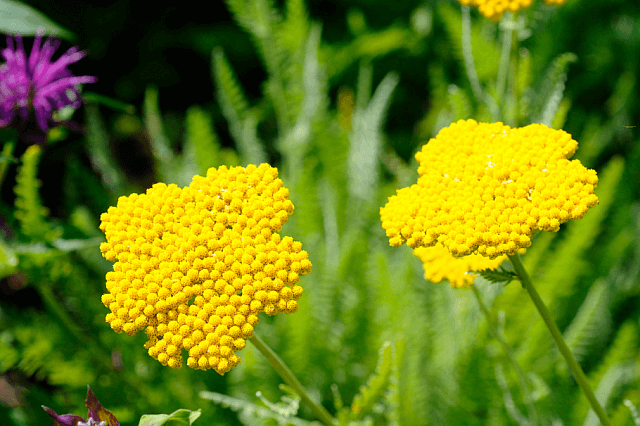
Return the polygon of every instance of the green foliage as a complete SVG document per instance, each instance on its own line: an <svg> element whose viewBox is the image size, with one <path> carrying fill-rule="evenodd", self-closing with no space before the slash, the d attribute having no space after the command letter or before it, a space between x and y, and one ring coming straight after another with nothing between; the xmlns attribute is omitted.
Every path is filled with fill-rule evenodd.
<svg viewBox="0 0 640 426"><path fill-rule="evenodd" d="M533 99L531 99L532 109L526 112L534 118L532 122L541 123L550 127L562 100L565 84L567 77L567 69L570 64L576 62L578 58L574 53L565 53L555 58L548 68L535 91L530 93Z"/></svg>
<svg viewBox="0 0 640 426"><path fill-rule="evenodd" d="M76 35L51 20L45 15L26 4L13 0L0 0L0 9L3 13L3 19L0 20L0 30L4 33L19 33L27 35L35 35L39 31L44 30L49 34L69 40L74 40Z"/></svg>
<svg viewBox="0 0 640 426"><path fill-rule="evenodd" d="M99 255L99 216L122 195L143 191L155 181L184 185L210 167L266 162L276 165L297 209L281 233L302 242L313 264L313 272L300 280L305 290L296 315L262 318L256 332L283 358L315 400L329 409L341 425L506 425L595 424L596 419L562 361L522 286L489 285L514 280L510 270L484 271L474 285L491 312L486 318L472 293L425 282L421 265L408 248L393 249L380 226L378 210L396 190L416 182L416 166L405 159L441 129L457 119L500 120L515 125L537 122L572 128L580 146L576 158L599 171L598 205L582 219L564 225L559 233L538 233L524 257L525 265L615 425L633 425L631 405L640 403L638 366L640 239L637 180L640 158L634 125L636 70L630 60L602 101L606 112L588 111L570 88L566 73L577 58L559 37L560 51L541 45L546 33L557 35L550 27L552 8L539 7L497 27L473 14L470 33L479 94L468 80L460 10L455 3L421 4L398 20L384 3L386 21L371 15L368 8L353 9L346 19L350 35L336 36L336 28L312 22L315 12L301 0L227 0L232 16L253 42L266 75L258 99L242 73L244 60L223 37L209 38L216 105L190 106L181 116L173 105L158 103L165 90L147 86L140 118L128 108L114 118L87 104L85 152L64 132L55 146L27 148L18 143L3 145L0 179L4 192L17 194L15 201L4 196L0 212L6 220L0 240L0 289L6 296L0 303L0 371L30 392L2 421L15 425L45 424L35 411L43 403L61 412L83 413L82 395L88 382L123 424L187 424L236 425L314 425L312 413L280 379L263 356L251 345L241 351L242 364L223 377L210 372L164 369L143 350L144 336L118 335L108 328L100 298L110 264ZM38 174L51 173L38 164L44 154L43 164L64 156L59 204L51 207L59 227L53 226L39 192ZM139 143L140 154L151 166L136 179L117 150L122 133ZM396 119L409 109L408 97L425 86L423 118L417 124ZM523 373L521 378L486 321L503 335ZM520 48L503 50L501 37L508 23ZM599 69L600 59L581 55L572 72L587 64ZM404 22L408 16L432 19L428 29ZM429 60L416 66L410 60L419 54ZM412 76L402 71L405 61L415 68ZM556 14L576 12L569 3ZM18 141L15 135L0 134L3 141ZM502 95L498 77L507 72ZM18 171L13 167L14 155L21 157ZM500 58L507 56L508 68L501 68Z"/></svg>
<svg viewBox="0 0 640 426"><path fill-rule="evenodd" d="M351 413L350 420L361 420L367 413L371 411L374 405L381 397L389 385L389 382L395 361L394 347L386 341L380 350L380 356L375 373L368 378L366 384L360 387L359 393L354 396L350 409Z"/></svg>
<svg viewBox="0 0 640 426"><path fill-rule="evenodd" d="M41 183L37 178L38 168L41 152L40 148L36 145L32 145L26 151L22 157L22 163L16 177L16 185L14 189L16 196L14 217L19 221L23 235L33 241L51 241L59 234L46 220L48 213L48 209L42 205L39 190Z"/></svg>
<svg viewBox="0 0 640 426"><path fill-rule="evenodd" d="M505 283L505 285L514 280L518 279L516 274L512 271L505 270L502 266L497 269L493 270L483 270L478 272L483 278L492 283Z"/></svg>
<svg viewBox="0 0 640 426"><path fill-rule="evenodd" d="M188 109L186 113L185 122L187 136L184 149L185 155L190 163L197 163L198 169L196 173L204 176L209 168L221 165L221 148L216 134L211 124L211 118L201 109L195 106Z"/></svg>
<svg viewBox="0 0 640 426"><path fill-rule="evenodd" d="M193 422L199 418L201 414L201 410L192 411L184 409L180 409L173 412L173 413L166 415L162 414L158 415L143 415L140 419L139 426L179 426L184 425L189 426L193 424Z"/></svg>

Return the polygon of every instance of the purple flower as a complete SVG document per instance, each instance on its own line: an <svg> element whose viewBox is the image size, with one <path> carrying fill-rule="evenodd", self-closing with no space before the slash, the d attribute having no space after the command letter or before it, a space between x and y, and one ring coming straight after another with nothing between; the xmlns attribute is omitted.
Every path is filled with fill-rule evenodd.
<svg viewBox="0 0 640 426"><path fill-rule="evenodd" d="M21 35L15 36L17 47L14 47L14 37L7 36L7 47L0 52L6 62L0 66L0 127L17 124L21 127L25 126L30 117L31 111L35 111L35 117L38 125L43 132L47 131L52 120L52 114L64 107L68 106L79 107L81 99L76 86L86 83L92 83L96 81L96 77L90 76L73 76L66 66L78 61L87 55L85 51L79 51L77 46L72 47L55 61L50 61L60 43L58 40L47 39L42 46L42 32L38 32L29 56L27 59Z"/></svg>
<svg viewBox="0 0 640 426"><path fill-rule="evenodd" d="M87 396L84 404L88 407L88 414L86 419L78 415L70 414L59 415L53 410L43 405L42 407L53 419L53 426L119 426L119 423L114 415L110 412L102 407L95 395L88 385Z"/></svg>

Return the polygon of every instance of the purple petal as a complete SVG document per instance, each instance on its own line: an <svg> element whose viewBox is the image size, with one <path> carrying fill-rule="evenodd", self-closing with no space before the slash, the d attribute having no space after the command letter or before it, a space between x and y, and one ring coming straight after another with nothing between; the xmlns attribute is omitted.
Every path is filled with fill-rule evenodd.
<svg viewBox="0 0 640 426"><path fill-rule="evenodd" d="M76 415L70 414L59 415L53 410L46 406L42 405L42 407L53 419L53 426L77 426L79 421L85 421L85 419L80 416Z"/></svg>
<svg viewBox="0 0 640 426"><path fill-rule="evenodd" d="M119 423L115 416L110 412L102 407L92 390L88 385L87 396L84 404L88 407L88 417L98 421L105 421L107 426L119 426Z"/></svg>
<svg viewBox="0 0 640 426"><path fill-rule="evenodd" d="M28 66L29 70L33 70L37 62L40 55L40 49L42 37L42 34L39 29L34 41L34 42L29 58L28 62Z"/></svg>

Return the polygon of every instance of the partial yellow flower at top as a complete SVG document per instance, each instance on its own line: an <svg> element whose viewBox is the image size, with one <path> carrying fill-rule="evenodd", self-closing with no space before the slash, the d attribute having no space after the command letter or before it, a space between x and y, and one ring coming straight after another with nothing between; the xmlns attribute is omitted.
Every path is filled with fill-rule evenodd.
<svg viewBox="0 0 640 426"><path fill-rule="evenodd" d="M102 214L100 227L108 240L100 246L104 258L114 262L114 270L106 275L108 293L102 296L102 301L110 310L105 319L117 333L125 332L131 336L144 328L148 338L145 346L151 356L163 364L177 369L182 366L182 348L188 352L187 366L197 369L213 369L222 375L241 362L235 352L244 348L247 339L252 337L260 313L271 315L296 312L303 289L298 285L299 277L311 271L311 263L301 244L288 237L281 238L278 233L295 209L275 168L262 164L228 168L224 166L209 169L206 177L195 176L188 187L180 188L175 185L155 184L143 194L134 194L119 198L117 205Z"/></svg>
<svg viewBox="0 0 640 426"><path fill-rule="evenodd" d="M461 257L454 257L449 250L440 244L430 247L419 247L414 249L413 254L420 259L423 264L425 280L426 279L434 283L439 283L444 280L447 280L453 288L461 288L470 289L475 279L479 275L473 271L490 270L496 269L508 257L504 256L500 256L495 259L490 259L484 256L473 254Z"/></svg>
<svg viewBox="0 0 640 426"><path fill-rule="evenodd" d="M399 190L380 211L382 223L392 246L406 244L412 248L433 246L439 242L457 257L475 253L492 258L507 254L515 254L518 249L530 246L532 233L536 230L557 231L562 222L583 217L589 209L599 202L593 191L598 181L596 171L585 168L578 160L568 161L577 148L577 143L568 133L538 124L513 129L501 123L478 123L473 120L461 120L443 129L416 154L420 176L416 184Z"/></svg>
<svg viewBox="0 0 640 426"><path fill-rule="evenodd" d="M480 13L487 18L495 22L498 22L506 12L511 12L516 13L521 10L529 8L533 2L533 0L458 0L461 5L466 6L472 6L477 7ZM546 5L560 6L566 2L566 0L544 0Z"/></svg>

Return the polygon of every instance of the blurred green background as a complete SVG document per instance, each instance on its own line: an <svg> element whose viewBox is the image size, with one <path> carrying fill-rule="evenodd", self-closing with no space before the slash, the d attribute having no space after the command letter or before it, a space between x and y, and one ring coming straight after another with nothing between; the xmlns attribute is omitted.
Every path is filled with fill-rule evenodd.
<svg viewBox="0 0 640 426"><path fill-rule="evenodd" d="M0 423L18 425L50 424L41 403L61 413L82 413L87 384L124 425L136 424L141 414L203 408L198 424L296 424L293 418L258 410L268 407L254 394L258 391L273 403L281 398L280 380L252 346L241 351L242 365L223 377L209 372L165 369L145 353L143 336L116 335L104 321L104 275L111 265L99 256L99 216L122 195L143 191L157 181L187 185L191 176L213 166L267 161L278 168L297 210L281 233L303 242L315 271L300 281L305 291L298 314L262 320L256 331L284 358L305 385L333 414L342 410L331 385L335 384L347 409L358 392L364 395L366 411L351 418L379 424L490 425L524 424L515 412L527 412L517 378L488 330L471 293L425 282L420 264L408 248L389 248L377 211L398 188L412 184L417 176L413 154L443 127L460 118L488 119L487 107L474 98L463 64L460 7L456 1L263 1L272 12L265 15L249 1L210 2L206 12L182 3L118 1L111 4L45 0L25 2L77 37L63 42L60 51L76 44L90 54L71 68L76 75L97 75L98 82L83 89L135 106L133 112L90 102L73 115L85 132L54 129L36 170L49 236L29 234L16 216L16 185L20 164L10 163L1 188L2 270L0 285ZM521 109L511 115L508 103L501 105L506 124L522 126L535 120L553 94L560 96L549 123L570 133L580 143L576 157L598 172L600 205L581 221L565 225L559 234L541 235L524 259L564 334L617 425L633 424L623 398L639 403L640 179L638 72L640 61L640 2L630 0L570 0L559 9L538 3L518 16L513 34L518 40L509 88ZM542 424L597 424L517 282L505 288L479 279L477 284L511 344L527 376ZM473 49L479 78L490 93L495 86L501 44L499 27L471 10ZM384 341L392 342L393 357L385 352L370 397L359 388L375 370ZM232 396L224 408L198 396L203 389ZM27 147L17 144L13 155L20 158ZM311 413L301 407L299 416L310 421ZM32 175L25 188L36 188Z"/></svg>

